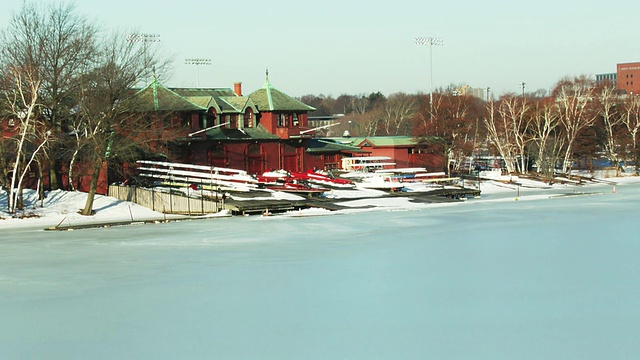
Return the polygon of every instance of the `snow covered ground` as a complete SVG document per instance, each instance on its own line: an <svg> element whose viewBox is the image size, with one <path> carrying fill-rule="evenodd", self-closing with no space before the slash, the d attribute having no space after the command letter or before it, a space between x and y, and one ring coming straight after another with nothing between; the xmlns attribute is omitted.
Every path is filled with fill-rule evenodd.
<svg viewBox="0 0 640 360"><path fill-rule="evenodd" d="M59 190L48 193L46 198L41 204L37 199L36 194L30 190L25 192L26 209L19 212L20 217L14 217L7 213L7 192L0 189L0 229L17 228L47 228L59 225L70 226L87 225L101 223L117 222L165 220L184 218L180 215L168 215L156 212L136 204L97 194L94 204L95 215L83 216L78 213L84 206L86 199L86 193L61 191ZM615 191L615 187L631 183L640 183L640 178L632 176L602 179L583 185L562 184L557 182L552 185L536 181L508 176L497 179L484 181L480 184L481 198L472 201L521 200L534 200L548 197L554 194L561 194L581 192L589 192L591 188L609 192ZM413 203L408 198L386 197L383 191L371 189L355 189L351 190L333 190L324 195L341 200L355 199L351 201L342 201L341 205L356 207L369 206L368 211L406 209L429 206L441 206L443 205ZM268 199L300 199L298 196L274 191ZM294 216L313 215L315 209L285 215ZM465 184L469 187L476 187L477 183L472 182ZM229 216L225 212L211 216Z"/></svg>

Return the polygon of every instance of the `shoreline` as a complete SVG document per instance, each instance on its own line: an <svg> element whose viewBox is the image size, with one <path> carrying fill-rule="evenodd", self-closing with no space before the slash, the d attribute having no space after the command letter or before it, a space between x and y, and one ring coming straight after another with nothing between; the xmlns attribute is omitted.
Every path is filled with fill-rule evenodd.
<svg viewBox="0 0 640 360"><path fill-rule="evenodd" d="M57 231L90 228L100 228L144 224L238 216L227 212L205 215L179 215L158 213L136 204L101 195L96 197L94 204L95 214L90 216L83 216L77 213L86 199L86 193L59 191L49 193L43 207L38 206L24 211L26 218L12 218L5 212L0 212L0 229L23 230ZM518 181L492 180L483 180L480 184L480 196L466 201L421 201L419 197L428 197L428 193L417 195L388 196L381 192L358 193L354 191L334 192L336 202L342 208L331 212L344 213L363 211L377 211L405 209L410 210L462 203L501 201L522 201L582 195L602 195L610 193L615 194L617 186L640 185L640 177L634 176L617 177L581 184L556 184L551 185L538 181L512 177L508 179ZM0 206L6 207L6 191L0 192ZM27 201L33 203L30 198L26 195Z"/></svg>

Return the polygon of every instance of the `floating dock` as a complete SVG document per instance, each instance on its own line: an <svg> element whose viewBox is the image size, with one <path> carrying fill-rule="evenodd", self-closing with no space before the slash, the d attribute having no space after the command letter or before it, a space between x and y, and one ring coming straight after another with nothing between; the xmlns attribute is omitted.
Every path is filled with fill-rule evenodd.
<svg viewBox="0 0 640 360"><path fill-rule="evenodd" d="M371 199L378 199L376 198L368 197L337 199L319 196L298 200L234 200L230 199L225 202L224 208L235 215L246 215L259 214L267 212L274 213L310 208L322 208L328 210L335 211L354 207L341 205L342 202L348 202L356 200ZM398 197L409 198L410 201L422 203L439 203L460 201L467 198L480 196L480 190L463 188L453 188L449 189L435 189L431 191L399 192L390 192L381 198Z"/></svg>

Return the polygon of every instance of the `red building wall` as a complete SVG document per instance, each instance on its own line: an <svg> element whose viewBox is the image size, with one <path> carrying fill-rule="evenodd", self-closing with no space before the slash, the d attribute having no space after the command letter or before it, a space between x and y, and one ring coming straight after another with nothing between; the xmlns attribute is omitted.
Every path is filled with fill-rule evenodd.
<svg viewBox="0 0 640 360"><path fill-rule="evenodd" d="M640 94L640 62L636 62L634 63L629 63L617 64L617 87L621 90L625 90L627 94Z"/></svg>
<svg viewBox="0 0 640 360"><path fill-rule="evenodd" d="M371 152L368 156L387 156L392 158L398 168L409 167L425 167L425 154L417 154L409 152L409 148L403 147L365 147L364 149Z"/></svg>
<svg viewBox="0 0 640 360"><path fill-rule="evenodd" d="M305 113L295 113L297 120L297 125L292 125L294 112L281 113L287 118L285 126L278 126L278 113L269 112L265 112L261 113L260 124L266 128L271 133L276 135L282 139L289 139L290 137L301 136L300 132L303 131L308 130L308 115Z"/></svg>

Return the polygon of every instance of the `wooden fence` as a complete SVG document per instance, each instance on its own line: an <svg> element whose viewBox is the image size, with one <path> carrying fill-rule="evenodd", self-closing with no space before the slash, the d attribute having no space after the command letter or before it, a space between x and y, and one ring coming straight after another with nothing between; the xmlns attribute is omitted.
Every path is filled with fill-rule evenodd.
<svg viewBox="0 0 640 360"><path fill-rule="evenodd" d="M214 213L218 212L223 209L224 204L214 198L210 199L203 197L189 197L181 193L173 192L154 191L153 189L149 189L127 186L109 185L109 196L125 201L129 201L159 212L167 214L177 214L198 215Z"/></svg>

